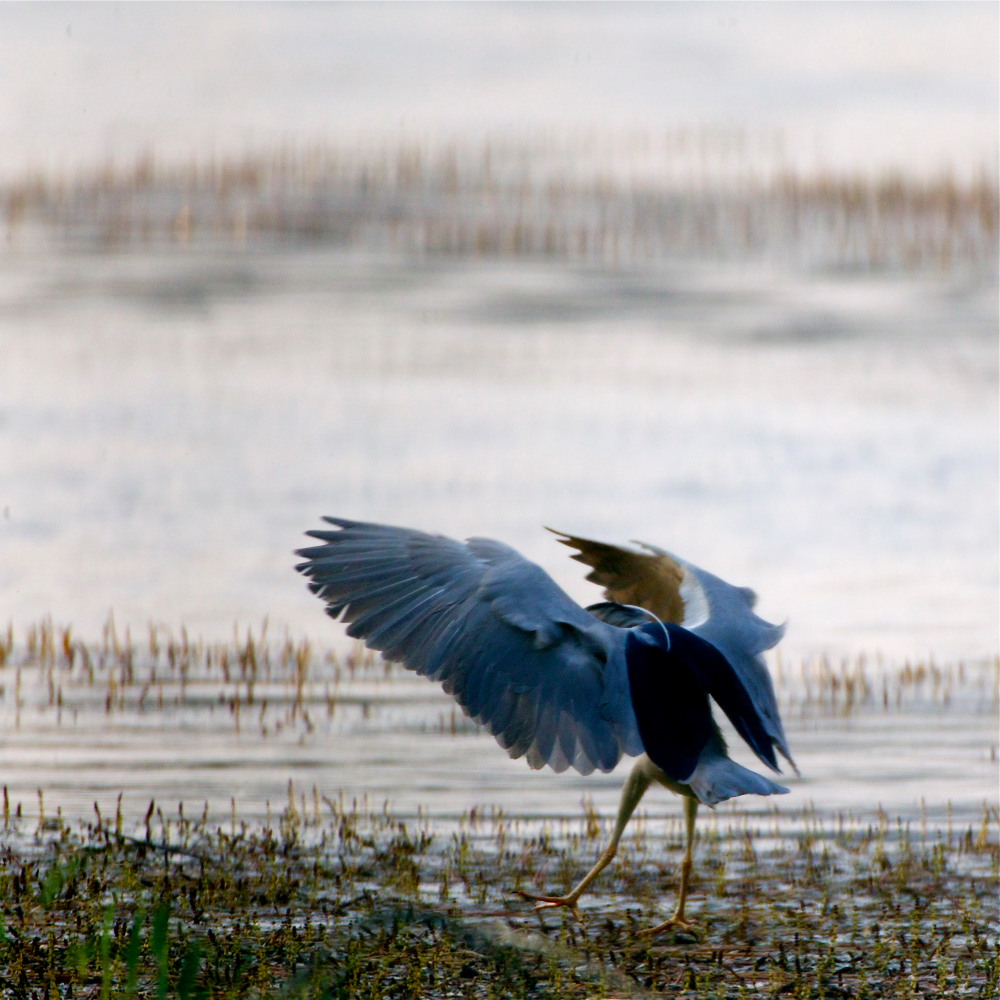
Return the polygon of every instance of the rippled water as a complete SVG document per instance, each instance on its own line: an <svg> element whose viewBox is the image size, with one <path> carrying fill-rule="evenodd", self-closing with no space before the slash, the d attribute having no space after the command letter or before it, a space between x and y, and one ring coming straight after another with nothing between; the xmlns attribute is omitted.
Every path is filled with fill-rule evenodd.
<svg viewBox="0 0 1000 1000"><path fill-rule="evenodd" d="M228 637L235 623L270 623L332 644L341 641L294 572L292 550L323 513L400 523L450 534L500 536L540 563L582 602L597 595L542 525L619 542L637 538L657 543L759 592L763 615L788 622L786 655L840 652L947 658L991 656L997 649L997 305L993 279L792 274L745 264L672 264L627 271L529 260L418 259L329 249L184 247L98 252L26 245L0 257L0 609L21 626L48 616L95 637L109 612L137 628L153 621L213 638Z"/></svg>
<svg viewBox="0 0 1000 1000"><path fill-rule="evenodd" d="M878 807L915 824L975 826L995 797L997 556L996 288L990 276L879 276L673 261L625 269L524 258L505 261L395 255L327 247L179 245L101 251L24 238L0 258L0 602L14 629L16 654L0 672L0 758L11 803L77 817L117 808L140 819L149 804L260 821L298 795L352 799L454 822L473 806L529 818L580 816L587 796L605 818L614 812L623 776L535 775L470 730L435 686L403 676L335 682L332 660L314 660L302 711L291 712L287 679L262 682L236 715L233 691L212 677L166 677L127 688L122 705L108 711L110 665L92 683L71 670L54 701L48 677L23 647L29 626L47 616L93 643L112 612L119 634L144 635L149 622L223 642L267 620L269 634L346 654L350 647L294 571L293 549L324 512L395 522L454 534L500 536L540 563L584 603L597 593L542 525L616 541L649 539L759 592L764 616L789 622L778 684L802 778L790 778L791 796L723 805L718 822L764 814L874 817ZM831 711L801 696L800 670L864 654L875 682L871 702L849 713ZM876 678L896 676L904 659L969 664L971 681L885 707ZM654 792L649 813L677 817L677 804Z"/></svg>
<svg viewBox="0 0 1000 1000"><path fill-rule="evenodd" d="M608 775L532 773L473 730L436 686L399 672L336 673L352 649L295 573L293 550L324 513L379 520L458 535L499 536L538 562L584 604L598 595L543 525L620 543L637 538L664 546L760 594L760 613L789 627L774 667L789 739L801 771L788 796L728 802L700 822L726 830L750 820L794 831L811 822L902 823L961 832L997 818L998 448L995 200L963 201L953 178L993 177L996 147L995 11L987 5L799 5L675 5L495 7L495 31L482 31L482 12L414 5L387 20L365 5L73 8L29 4L3 11L5 182L44 167L49 180L5 193L0 275L0 636L11 621L15 648L0 672L0 781L12 810L88 820L96 808L139 822L150 805L260 824L295 800L326 811L325 799L422 815L447 828L501 811L532 824L614 813L627 764ZM224 643L258 629L313 648L308 678L221 679L217 668L180 676L159 656L137 654L135 678L95 651L109 616L140 645L148 626ZM759 204L729 206L710 261L700 227L728 182L798 170L779 219ZM314 200L309 173L266 174L292 148L330 145L333 162L356 143L376 160ZM198 170L143 187L162 163L201 164L250 151L248 187L190 186ZM57 670L26 648L30 627L44 618L71 627L76 659ZM938 189L883 185L887 215L858 211L859 177L899 169L910 180L942 176ZM872 690L849 709L822 662L861 669ZM795 254L743 253L726 228L737 220L748 243L801 239ZM679 837L680 804L655 789L642 805ZM657 253L617 252L643 243L643 206L659 206ZM704 212L674 215L673 195L694 181ZM72 179L91 166L121 177L72 195ZM454 135L487 137L451 176ZM247 237L245 196L275 226ZM216 208L232 243L203 237ZM457 192L463 230L451 239L448 196ZM900 681L907 659L929 668L924 682ZM103 214L104 242L73 227ZM579 235L615 250L575 255ZM796 200L829 184L829 206ZM68 220L67 234L34 226L39 218ZM193 241L176 224L194 204ZM735 735L733 755L755 766Z"/></svg>
<svg viewBox="0 0 1000 1000"><path fill-rule="evenodd" d="M140 820L153 800L169 819L182 801L187 815L260 823L276 818L291 802L301 812L327 814L334 804L411 815L419 813L436 825L453 826L472 811L533 821L583 817L587 802L606 820L614 816L628 761L609 774L531 772L522 761L510 761L489 736L478 731L432 683L372 662L355 673L329 659L313 662L304 673L259 666L258 680L249 684L234 662L228 683L217 665L171 669L164 653L155 661L138 653L123 674L123 659L92 652L88 660L78 654L74 666L43 667L16 654L2 672L0 744L8 800L25 814L95 819L95 803L105 817L120 809L127 822ZM870 684L851 701L818 667L782 673L778 686L788 734L802 776L785 775L791 794L765 800L749 796L723 804L705 818L725 830L748 819L780 818L785 835L802 824L875 824L880 813L914 828L979 830L987 807L996 800L996 665L985 664L913 679L854 666L846 673ZM679 802L655 788L642 804L649 816L680 822ZM730 729L731 752L747 766L763 769Z"/></svg>

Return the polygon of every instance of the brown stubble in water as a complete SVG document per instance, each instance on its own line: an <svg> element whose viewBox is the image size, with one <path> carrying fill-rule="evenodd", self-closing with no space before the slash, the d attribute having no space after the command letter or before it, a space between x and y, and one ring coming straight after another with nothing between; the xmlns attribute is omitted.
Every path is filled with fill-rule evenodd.
<svg viewBox="0 0 1000 1000"><path fill-rule="evenodd" d="M658 917L673 886L681 841L642 829L627 839L623 857L577 922L568 916L540 919L511 895L533 870L544 868L549 881L569 883L581 873L600 831L589 816L544 828L470 812L452 837L437 836L426 821L289 789L288 803L264 827L242 823L234 811L224 823L150 802L144 823L132 826L119 814L71 824L58 814L26 819L5 800L1 884L5 920L0 953L7 996L214 996L492 996L565 997L674 995L706 997L946 997L994 995L998 982L994 890L998 869L996 808L985 809L979 830L919 836L883 815L874 824L842 817L834 830L802 813L749 822L738 835L710 826L702 836L693 890L700 931L650 943L636 933Z"/></svg>
<svg viewBox="0 0 1000 1000"><path fill-rule="evenodd" d="M1000 871L997 806L985 803L979 816L941 823L903 819L877 809L833 813L786 802L763 813L710 814L700 826L691 907L700 932L649 942L637 935L671 906L682 843L679 819L638 816L617 861L584 903L582 923L561 915L539 918L512 894L520 888L569 886L582 874L608 834L607 822L587 800L580 816L533 818L475 807L451 822L289 784L285 801L268 805L265 818L242 819L236 805L149 802L140 812L94 805L90 816L71 817L42 790L22 803L3 790L0 964L7 996L147 996L646 996L936 997L991 996L998 987L995 884ZM212 726L228 718L232 733L265 744L295 731L307 737L323 712L375 713L405 675L356 647L344 656L317 652L308 641L268 638L266 626L213 645L152 625L142 641L110 620L95 643L47 620L20 632L10 626L0 642L1 710L19 719L21 740L41 715L86 737L80 718L112 721L219 706ZM778 692L790 720L932 710L943 714L968 697L996 702L996 665L880 664L861 658L777 666Z"/></svg>

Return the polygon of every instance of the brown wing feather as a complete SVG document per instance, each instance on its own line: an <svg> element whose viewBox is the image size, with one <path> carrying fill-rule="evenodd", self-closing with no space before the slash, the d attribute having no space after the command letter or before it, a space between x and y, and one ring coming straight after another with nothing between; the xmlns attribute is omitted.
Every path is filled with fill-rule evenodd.
<svg viewBox="0 0 1000 1000"><path fill-rule="evenodd" d="M578 551L571 558L593 568L586 578L604 588L606 598L617 603L636 605L651 612L664 621L680 624L685 620L685 608L679 589L685 573L673 559L663 554L634 552L612 545L581 538L550 529L561 543Z"/></svg>

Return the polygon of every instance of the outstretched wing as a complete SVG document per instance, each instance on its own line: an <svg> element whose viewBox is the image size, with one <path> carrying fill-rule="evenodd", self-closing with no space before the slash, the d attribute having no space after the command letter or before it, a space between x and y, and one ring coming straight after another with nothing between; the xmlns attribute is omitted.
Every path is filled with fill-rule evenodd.
<svg viewBox="0 0 1000 1000"><path fill-rule="evenodd" d="M348 634L410 669L441 683L471 717L484 726L513 758L524 756L532 767L550 766L558 772L571 766L583 774L613 769L623 753L637 755L643 750L630 700L624 660L624 631L594 618L572 601L543 570L507 546L488 539L471 539L464 543L410 529L324 517L336 529L307 532L323 543L297 551L306 561L295 567L309 578L311 589L327 603L327 614L349 623Z"/></svg>
<svg viewBox="0 0 1000 1000"><path fill-rule="evenodd" d="M571 558L592 568L586 579L602 587L609 601L624 605L638 606L650 611L663 621L678 624L685 624L685 605L681 592L685 573L679 563L650 552L638 552L609 544L586 539L549 529L558 536L558 541L578 551Z"/></svg>
<svg viewBox="0 0 1000 1000"><path fill-rule="evenodd" d="M556 532L560 542L578 551L571 557L593 568L586 578L601 585L608 600L643 607L665 621L681 625L709 642L725 656L750 699L775 747L795 767L786 740L770 676L761 654L779 643L785 628L766 622L753 612L756 597L752 590L731 585L714 575L655 546L637 542L644 551L637 551Z"/></svg>

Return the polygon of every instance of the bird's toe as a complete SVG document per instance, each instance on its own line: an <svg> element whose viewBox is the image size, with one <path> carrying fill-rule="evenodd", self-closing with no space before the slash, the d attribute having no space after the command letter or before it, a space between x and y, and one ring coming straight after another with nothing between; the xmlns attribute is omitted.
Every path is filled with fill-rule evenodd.
<svg viewBox="0 0 1000 1000"><path fill-rule="evenodd" d="M638 932L636 936L650 938L658 936L669 931L693 936L697 938L701 934L698 925L676 915L663 922Z"/></svg>

